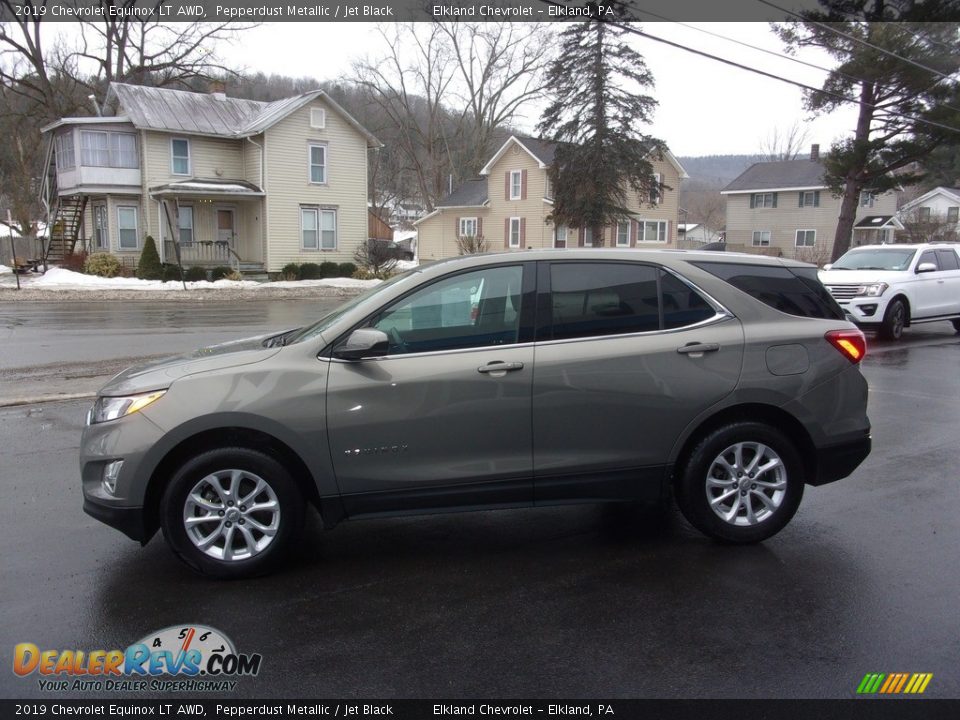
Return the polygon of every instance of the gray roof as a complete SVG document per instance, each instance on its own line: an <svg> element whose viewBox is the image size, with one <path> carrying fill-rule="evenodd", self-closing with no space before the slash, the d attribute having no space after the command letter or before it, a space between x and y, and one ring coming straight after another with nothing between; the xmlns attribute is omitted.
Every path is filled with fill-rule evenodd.
<svg viewBox="0 0 960 720"><path fill-rule="evenodd" d="M271 103L228 97L223 94L199 93L172 89L141 86L114 82L110 86L110 95L115 96L126 115L136 128L169 132L234 137L244 137L259 134L297 109L320 97L367 139L368 147L380 147L376 138L322 90L315 90Z"/></svg>
<svg viewBox="0 0 960 720"><path fill-rule="evenodd" d="M894 215L872 215L870 216L866 216L859 221L854 227L860 229L877 228L881 228L894 219Z"/></svg>
<svg viewBox="0 0 960 720"><path fill-rule="evenodd" d="M823 180L825 169L821 162L807 159L755 163L725 187L722 192L743 192L752 190L826 187Z"/></svg>
<svg viewBox="0 0 960 720"><path fill-rule="evenodd" d="M488 199L488 182L487 178L480 178L467 181L462 184L458 187L449 195L437 204L437 207L478 206L482 206Z"/></svg>
<svg viewBox="0 0 960 720"><path fill-rule="evenodd" d="M515 135L516 139L522 143L539 161L545 165L551 165L554 159L556 150L558 143L551 141L537 138Z"/></svg>

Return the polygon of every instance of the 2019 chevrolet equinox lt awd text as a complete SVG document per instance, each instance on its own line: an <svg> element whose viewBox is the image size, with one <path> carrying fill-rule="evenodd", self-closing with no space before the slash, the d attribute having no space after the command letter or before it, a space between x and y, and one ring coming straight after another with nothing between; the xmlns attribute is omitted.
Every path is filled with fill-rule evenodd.
<svg viewBox="0 0 960 720"><path fill-rule="evenodd" d="M173 551L196 570L223 578L265 572L297 541L307 507L317 508L327 528L343 519L408 513L588 502L666 501L672 494L689 522L707 535L733 544L761 541L780 531L795 514L806 484L820 485L848 476L871 450L866 383L859 368L866 342L806 264L758 256L672 251L589 249L475 255L431 264L395 276L304 328L218 346L122 372L101 389L83 432L80 463L86 512L145 544L160 528Z"/></svg>

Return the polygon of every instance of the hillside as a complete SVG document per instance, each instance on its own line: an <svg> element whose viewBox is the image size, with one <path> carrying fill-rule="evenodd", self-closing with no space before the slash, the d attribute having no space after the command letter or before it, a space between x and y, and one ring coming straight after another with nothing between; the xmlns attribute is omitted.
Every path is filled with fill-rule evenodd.
<svg viewBox="0 0 960 720"><path fill-rule="evenodd" d="M701 188L721 188L738 176L750 165L763 159L762 155L710 155L694 157L680 157L679 160L690 176L688 185Z"/></svg>

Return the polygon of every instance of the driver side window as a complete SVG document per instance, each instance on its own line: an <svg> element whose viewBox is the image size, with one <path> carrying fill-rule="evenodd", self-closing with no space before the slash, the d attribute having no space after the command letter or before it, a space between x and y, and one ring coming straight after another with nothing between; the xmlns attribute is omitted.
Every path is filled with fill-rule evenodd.
<svg viewBox="0 0 960 720"><path fill-rule="evenodd" d="M522 265L505 267L490 267L442 279L401 300L374 317L369 326L385 332L390 340L388 355L441 351L517 343L519 329L522 276Z"/></svg>

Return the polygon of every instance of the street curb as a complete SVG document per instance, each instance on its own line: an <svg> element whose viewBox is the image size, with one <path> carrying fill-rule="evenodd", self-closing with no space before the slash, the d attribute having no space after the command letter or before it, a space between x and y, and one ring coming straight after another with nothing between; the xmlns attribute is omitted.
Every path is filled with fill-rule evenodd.
<svg viewBox="0 0 960 720"><path fill-rule="evenodd" d="M89 393L78 393L36 396L32 396L8 399L0 398L0 408L53 402L77 400L97 397L94 391Z"/></svg>

